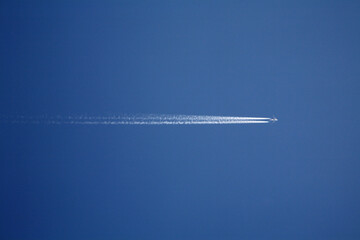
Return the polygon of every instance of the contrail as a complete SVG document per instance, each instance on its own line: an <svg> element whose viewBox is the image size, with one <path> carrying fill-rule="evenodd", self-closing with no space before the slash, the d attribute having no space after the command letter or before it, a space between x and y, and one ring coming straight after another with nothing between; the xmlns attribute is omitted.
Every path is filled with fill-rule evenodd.
<svg viewBox="0 0 360 240"><path fill-rule="evenodd" d="M44 115L36 116L4 116L0 117L0 122L19 124L43 124L66 125L194 125L217 124L244 124L267 123L273 121L273 119L264 117L243 117L221 116L193 115L182 115L148 114L144 114L142 115L126 115L104 116L88 116L84 115L80 116L48 116Z"/></svg>

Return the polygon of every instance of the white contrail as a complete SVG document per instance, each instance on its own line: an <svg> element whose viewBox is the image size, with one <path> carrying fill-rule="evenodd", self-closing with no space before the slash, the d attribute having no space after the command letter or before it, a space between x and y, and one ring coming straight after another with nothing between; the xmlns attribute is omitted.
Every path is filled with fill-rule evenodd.
<svg viewBox="0 0 360 240"><path fill-rule="evenodd" d="M111 120L127 119L131 120L136 119L147 119L145 120L151 119L182 120L189 120L187 119L195 120L193 119L200 120L216 120L214 119L221 120L270 120L270 118L250 117L235 117L219 116L215 116L183 115L160 115L150 114L148 115L136 115L130 116L132 115L114 116L75 116L63 117L66 118L71 119L102 120L100 119L104 120L113 119Z"/></svg>
<svg viewBox="0 0 360 240"><path fill-rule="evenodd" d="M258 117L240 117L218 116L194 115L175 115L153 114L149 114L145 115L130 115L108 116L84 116L86 115L78 116L47 116L43 115L39 116L4 116L0 117L1 122L4 122L18 124L54 124L61 125L65 124L72 125L177 125L222 124L242 124L265 123L269 123L272 118Z"/></svg>
<svg viewBox="0 0 360 240"><path fill-rule="evenodd" d="M161 121L71 121L67 122L55 121L49 121L44 123L49 124L60 124L81 125L189 125L210 124L242 124L263 123L270 123L267 121L172 121L165 120Z"/></svg>

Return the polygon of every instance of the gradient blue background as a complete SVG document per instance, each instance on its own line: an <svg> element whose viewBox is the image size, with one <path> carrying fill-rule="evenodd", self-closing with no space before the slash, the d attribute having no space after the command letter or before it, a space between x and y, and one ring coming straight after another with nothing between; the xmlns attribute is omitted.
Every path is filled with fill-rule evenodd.
<svg viewBox="0 0 360 240"><path fill-rule="evenodd" d="M170 126L89 126L0 124L0 239L360 239L360 152L359 148L360 54L360 4L356 1L294 1L147 1L8 1L0 2L0 114L47 115L101 115L130 113L156 113L271 117L274 113L279 119L279 123L262 125Z"/></svg>

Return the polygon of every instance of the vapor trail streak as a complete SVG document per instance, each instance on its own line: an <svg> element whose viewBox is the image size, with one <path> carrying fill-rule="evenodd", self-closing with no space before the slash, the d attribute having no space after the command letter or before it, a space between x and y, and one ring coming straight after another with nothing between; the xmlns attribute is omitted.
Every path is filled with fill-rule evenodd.
<svg viewBox="0 0 360 240"><path fill-rule="evenodd" d="M217 124L242 124L269 123L272 119L261 117L240 117L218 116L187 115L171 115L150 114L146 115L131 115L109 116L4 116L0 117L0 121L3 122L18 124L45 124L68 125L194 125Z"/></svg>

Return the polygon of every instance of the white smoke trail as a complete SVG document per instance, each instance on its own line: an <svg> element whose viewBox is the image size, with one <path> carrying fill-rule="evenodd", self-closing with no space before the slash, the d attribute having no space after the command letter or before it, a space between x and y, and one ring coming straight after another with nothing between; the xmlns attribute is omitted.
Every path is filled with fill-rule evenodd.
<svg viewBox="0 0 360 240"><path fill-rule="evenodd" d="M272 118L258 117L240 117L218 116L187 115L175 115L153 114L149 114L147 115L129 115L107 116L50 116L40 115L42 116L4 116L0 117L0 121L3 122L18 124L37 124L78 125L188 125L211 124L243 124L266 123L270 122Z"/></svg>
<svg viewBox="0 0 360 240"><path fill-rule="evenodd" d="M71 121L67 122L53 121L46 122L46 124L60 124L81 125L189 125L210 124L242 124L263 123L270 123L267 121L169 121L165 120L163 121Z"/></svg>
<svg viewBox="0 0 360 240"><path fill-rule="evenodd" d="M111 119L115 120L122 119L154 119L160 119L165 120L163 119L172 120L189 120L187 119L195 120L193 119L200 120L216 120L214 119L221 120L270 120L270 118L250 117L238 117L216 116L209 116L187 115L158 115L150 114L148 115L136 115L132 116L128 115L120 116L79 116L75 117L73 116L65 117L63 118L74 119L99 120L104 120Z"/></svg>

